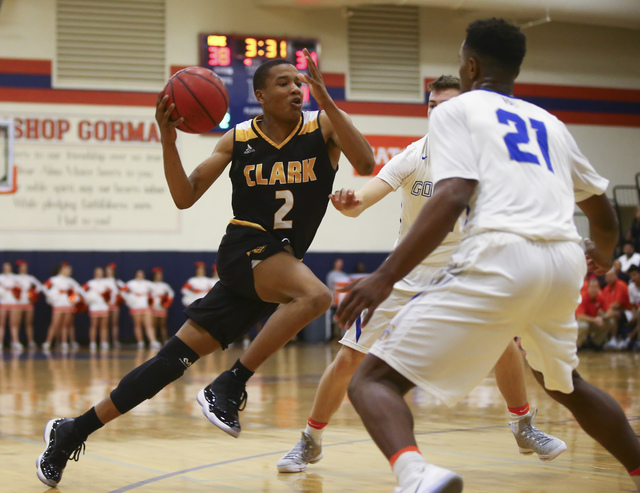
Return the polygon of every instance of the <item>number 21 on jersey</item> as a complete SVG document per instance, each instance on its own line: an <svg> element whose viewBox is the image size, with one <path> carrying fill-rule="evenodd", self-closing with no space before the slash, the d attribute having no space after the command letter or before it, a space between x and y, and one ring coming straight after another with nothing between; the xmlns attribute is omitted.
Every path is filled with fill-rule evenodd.
<svg viewBox="0 0 640 493"><path fill-rule="evenodd" d="M496 111L499 123L509 126L513 122L515 125L515 132L507 133L504 137L504 141L507 147L511 159L521 163L530 163L540 165L539 159L535 154L522 150L519 146L528 144L531 140L530 132L524 119L517 114L503 109L499 109ZM547 130L543 122L530 118L529 120L531 128L535 134L535 138L546 163L547 168L553 173L553 169L550 161Z"/></svg>

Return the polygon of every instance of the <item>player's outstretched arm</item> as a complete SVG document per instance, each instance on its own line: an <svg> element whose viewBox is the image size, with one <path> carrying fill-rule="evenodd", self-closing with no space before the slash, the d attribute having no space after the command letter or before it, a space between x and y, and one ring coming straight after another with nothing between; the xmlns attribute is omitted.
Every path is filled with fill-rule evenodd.
<svg viewBox="0 0 640 493"><path fill-rule="evenodd" d="M344 215L350 217L357 217L363 212L386 196L388 194L393 191L392 187L382 179L376 177L367 182L363 188L356 192L350 189L339 189L329 196L334 207Z"/></svg>
<svg viewBox="0 0 640 493"><path fill-rule="evenodd" d="M368 175L372 173L375 165L375 159L371 147L362 134L356 129L348 115L337 107L326 89L320 71L305 47L303 51L309 68L310 75L300 74L299 79L308 86L312 95L325 112L321 117L321 124L324 130L329 131L330 139L344 154L359 174Z"/></svg>
<svg viewBox="0 0 640 493"><path fill-rule="evenodd" d="M578 207L583 211L589 221L591 240L585 240L585 244L588 258L594 265L589 265L590 270L597 269L609 270L612 264L614 251L618 241L618 220L615 211L605 193L598 195L594 195L583 201L577 203Z"/></svg>
<svg viewBox="0 0 640 493"><path fill-rule="evenodd" d="M374 273L343 288L350 291L337 310L336 315L341 324L349 328L364 309L368 310L363 320L363 327L367 324L377 306L390 294L394 283L406 275L438 246L453 228L460 215L465 209L477 185L477 181L460 178L449 178L437 183L435 194L425 205L408 233L383 264Z"/></svg>
<svg viewBox="0 0 640 493"><path fill-rule="evenodd" d="M160 128L165 176L174 202L179 209L185 209L191 207L221 174L231 160L233 148L233 129L226 133L217 144L211 156L206 159L188 176L184 170L176 145L177 133L176 128L182 122L182 118L175 121L170 121L170 116L174 108L174 103L166 107L168 97L161 94L158 98L156 112L156 119Z"/></svg>

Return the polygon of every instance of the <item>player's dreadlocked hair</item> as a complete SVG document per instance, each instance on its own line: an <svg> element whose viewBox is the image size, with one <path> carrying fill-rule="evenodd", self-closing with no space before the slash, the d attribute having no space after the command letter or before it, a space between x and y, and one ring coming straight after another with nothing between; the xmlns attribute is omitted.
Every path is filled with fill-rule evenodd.
<svg viewBox="0 0 640 493"><path fill-rule="evenodd" d="M460 79L457 77L449 75L442 75L435 80L428 83L428 88L430 92L436 91L440 91L448 89L455 89L460 90Z"/></svg>
<svg viewBox="0 0 640 493"><path fill-rule="evenodd" d="M518 71L526 52L526 37L520 30L520 28L507 22L503 19L493 18L482 20L478 20L470 24L467 29L467 36L465 42L465 47L481 56L490 58L504 68L514 72Z"/></svg>
<svg viewBox="0 0 640 493"><path fill-rule="evenodd" d="M265 89L266 80L269 74L271 69L275 66L284 64L288 64L293 65L290 61L283 59L275 59L264 62L260 65L254 74L253 81L253 87L254 91L260 89Z"/></svg>

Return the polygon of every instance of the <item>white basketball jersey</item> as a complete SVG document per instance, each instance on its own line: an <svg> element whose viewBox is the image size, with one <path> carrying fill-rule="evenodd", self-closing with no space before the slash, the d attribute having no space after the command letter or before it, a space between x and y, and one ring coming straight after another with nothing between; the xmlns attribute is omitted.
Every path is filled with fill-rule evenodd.
<svg viewBox="0 0 640 493"><path fill-rule="evenodd" d="M433 111L430 122L431 156L434 183L449 178L457 177L479 181L469 205L468 217L464 230L466 237L489 231L503 231L517 234L535 241L581 240L573 221L574 203L604 193L609 182L597 174L580 150L563 123L543 109L519 99L486 90L473 90L441 104Z"/></svg>
<svg viewBox="0 0 640 493"><path fill-rule="evenodd" d="M396 247L410 229L427 200L432 196L434 187L431 171L428 134L421 139L407 146L402 152L391 159L376 176L389 184L395 190L401 189L401 196L402 206L399 235L396 243ZM447 264L453 252L462 238L461 225L459 220L454 229L433 253L424 259L421 264L429 266L443 266Z"/></svg>

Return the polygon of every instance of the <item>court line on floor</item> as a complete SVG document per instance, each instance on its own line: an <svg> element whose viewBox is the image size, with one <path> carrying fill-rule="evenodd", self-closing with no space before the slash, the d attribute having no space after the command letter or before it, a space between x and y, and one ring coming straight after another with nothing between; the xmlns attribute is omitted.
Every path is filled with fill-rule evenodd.
<svg viewBox="0 0 640 493"><path fill-rule="evenodd" d="M237 458L194 467L165 474L137 482L109 492L110 493L123 493L153 483L174 477L205 469L264 457L283 454L289 450L284 450ZM507 459L454 452L450 452L439 449L432 449L421 446L421 450L459 456L496 461L502 464L526 464L531 461ZM559 469L588 472L622 477L627 474L607 471L594 471L590 468L574 467L562 464L562 460L551 463L547 461L543 466ZM416 433L416 436L432 435L436 434L485 430L503 428L504 424L471 428L460 428L448 430L440 430ZM359 443L372 442L372 438L367 438L323 445L323 448L341 446ZM459 466L455 469L466 469L480 466L487 467L495 467L494 464L482 464ZM573 420L565 420L561 421L551 421L545 423L561 423L576 422ZM588 460L610 459L604 456L591 458ZM574 462L581 459L568 459L563 462ZM640 419L640 417L627 418L634 421Z"/></svg>

